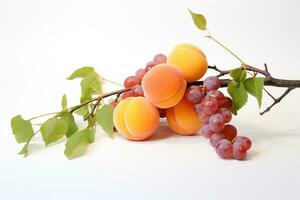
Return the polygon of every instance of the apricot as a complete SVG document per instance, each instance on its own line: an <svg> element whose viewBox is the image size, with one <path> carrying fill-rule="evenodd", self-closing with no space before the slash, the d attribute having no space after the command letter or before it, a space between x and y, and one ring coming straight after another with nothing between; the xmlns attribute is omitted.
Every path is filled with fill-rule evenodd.
<svg viewBox="0 0 300 200"><path fill-rule="evenodd" d="M160 64L155 66L145 74L142 81L142 85L145 97L155 106L159 108L169 108L175 105L180 102L180 101L184 95L186 88L187 84L181 72L174 66L170 64Z"/></svg>
<svg viewBox="0 0 300 200"><path fill-rule="evenodd" d="M184 43L178 45L174 47L168 58L167 62L176 66L183 74L187 82L192 82L198 80L202 77L203 77L206 72L208 68L208 65L206 57L204 53L196 46L191 44Z"/></svg>
<svg viewBox="0 0 300 200"><path fill-rule="evenodd" d="M130 140L136 140L134 141L144 140L148 138L153 134L157 127L159 123L159 113L157 109L148 101L143 97L128 97L117 104L114 110L113 119L115 127L120 134L124 137Z"/></svg>
<svg viewBox="0 0 300 200"><path fill-rule="evenodd" d="M192 135L194 134L202 127L203 123L198 116L198 115L195 110L193 104L189 102L186 98L183 98L177 105L171 108L167 109L166 114L167 121L171 129L175 132L182 135Z"/></svg>

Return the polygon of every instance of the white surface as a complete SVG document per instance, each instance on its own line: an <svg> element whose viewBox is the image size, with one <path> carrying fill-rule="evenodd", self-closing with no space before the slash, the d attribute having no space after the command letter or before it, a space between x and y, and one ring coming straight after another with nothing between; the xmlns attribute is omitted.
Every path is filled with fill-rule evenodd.
<svg viewBox="0 0 300 200"><path fill-rule="evenodd" d="M1 157L0 162L0 199L88 199L148 199L273 199L299 199L300 179L300 143L299 106L300 91L294 91L268 114L263 117L259 116L255 100L251 97L247 105L233 121L242 135L250 136L255 141L248 160L244 162L220 160L206 140L200 136L186 137L174 135L164 125L158 130L160 134L146 142L130 142L118 137L111 140L99 130L95 144L91 145L86 156L69 162L63 155L64 142L44 148L39 137L31 147L31 155L25 159L17 155L22 145L17 145L10 131L10 118L19 113L27 117L59 109L61 94L66 93L71 104L76 104L79 96L79 81L70 82L64 79L75 69L84 65L93 65L104 77L121 82L127 76L134 73L137 68L141 67L158 52L168 53L175 44L182 42L190 42L199 45L206 53L210 63L229 68L239 65L236 61L215 44L202 37L202 33L195 29L186 8L205 13L208 21L208 26L214 35L234 50L252 65L261 66L266 62L275 77L300 79L299 68L300 64L299 55L300 49L299 4L297 0L281 1L270 0L266 1L251 0L237 1L194 1L190 0L174 1L70 1L34 1L0 0L0 85L1 89L0 140ZM271 101L266 96L263 107L267 106ZM272 89L274 93L279 95L282 90Z"/></svg>

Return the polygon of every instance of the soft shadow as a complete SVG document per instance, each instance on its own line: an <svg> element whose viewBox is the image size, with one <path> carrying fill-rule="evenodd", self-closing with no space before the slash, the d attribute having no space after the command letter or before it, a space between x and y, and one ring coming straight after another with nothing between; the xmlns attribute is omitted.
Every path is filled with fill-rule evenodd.
<svg viewBox="0 0 300 200"><path fill-rule="evenodd" d="M172 137L176 137L175 133L165 124L160 124L155 132L148 140L150 141L154 141L166 139Z"/></svg>
<svg viewBox="0 0 300 200"><path fill-rule="evenodd" d="M43 143L30 143L28 147L29 153L30 154L32 154L36 152L40 151L45 148L45 144Z"/></svg>

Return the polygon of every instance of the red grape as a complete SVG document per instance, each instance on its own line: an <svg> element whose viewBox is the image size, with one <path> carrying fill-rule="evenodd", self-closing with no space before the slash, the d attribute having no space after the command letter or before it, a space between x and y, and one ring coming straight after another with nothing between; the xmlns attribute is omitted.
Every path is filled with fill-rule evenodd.
<svg viewBox="0 0 300 200"><path fill-rule="evenodd" d="M216 90L212 90L208 92L207 95L208 96L209 96L216 99L218 101L218 105L219 105L223 102L225 98L224 94L220 91Z"/></svg>
<svg viewBox="0 0 300 200"><path fill-rule="evenodd" d="M125 92L121 95L122 99L127 99L125 98L132 97L133 96L132 91L133 90L130 90Z"/></svg>
<svg viewBox="0 0 300 200"><path fill-rule="evenodd" d="M226 108L230 110L232 109L232 102L231 98L227 97L225 97L225 98L221 104L220 103L219 107Z"/></svg>
<svg viewBox="0 0 300 200"><path fill-rule="evenodd" d="M141 85L137 85L133 87L132 90L132 95L136 97L139 96L144 96L144 94L143 89Z"/></svg>
<svg viewBox="0 0 300 200"><path fill-rule="evenodd" d="M239 143L247 150L249 150L251 148L252 144L251 140L249 138L242 136L237 136L235 139L235 143Z"/></svg>
<svg viewBox="0 0 300 200"><path fill-rule="evenodd" d="M216 147L216 151L219 156L224 159L227 159L232 158L233 154L233 147L232 143L229 140L223 139L219 141Z"/></svg>
<svg viewBox="0 0 300 200"><path fill-rule="evenodd" d="M165 118L166 116L166 110L164 109L158 108L159 113L160 117L161 118Z"/></svg>
<svg viewBox="0 0 300 200"><path fill-rule="evenodd" d="M207 116L203 114L204 115L199 115L199 120L203 122L205 124L209 124L209 116Z"/></svg>
<svg viewBox="0 0 300 200"><path fill-rule="evenodd" d="M133 76L130 76L126 78L124 82L125 89L126 88L130 88L140 83L140 81L137 77Z"/></svg>
<svg viewBox="0 0 300 200"><path fill-rule="evenodd" d="M158 64L165 63L167 62L167 57L163 54L158 54L154 56L153 61Z"/></svg>
<svg viewBox="0 0 300 200"><path fill-rule="evenodd" d="M204 80L203 85L209 90L216 90L220 88L221 83L219 79L217 78L219 77L214 76L210 76L208 77Z"/></svg>
<svg viewBox="0 0 300 200"><path fill-rule="evenodd" d="M141 68L137 70L135 74L135 75L140 81L141 82L146 72L146 70Z"/></svg>
<svg viewBox="0 0 300 200"><path fill-rule="evenodd" d="M225 137L225 139L232 141L235 137L236 139L237 134L237 130L233 125L229 124L225 125L225 126L222 132L221 132Z"/></svg>
<svg viewBox="0 0 300 200"><path fill-rule="evenodd" d="M239 160L244 160L247 154L247 150L239 143L234 143L233 146L233 158Z"/></svg>
<svg viewBox="0 0 300 200"><path fill-rule="evenodd" d="M216 147L219 141L225 138L223 134L213 133L215 134L211 135L210 140L210 144L214 147Z"/></svg>
<svg viewBox="0 0 300 200"><path fill-rule="evenodd" d="M206 125L202 126L202 127L199 132L201 135L207 138L210 138L215 132L211 130L209 125Z"/></svg>
<svg viewBox="0 0 300 200"><path fill-rule="evenodd" d="M205 114L203 112L203 104L201 103L197 103L199 104L195 104L194 107L195 110L197 114L201 116L205 116Z"/></svg>
<svg viewBox="0 0 300 200"><path fill-rule="evenodd" d="M205 96L205 93L201 87L195 86L191 86L187 88L185 95L188 101L193 104L196 104L201 102Z"/></svg>
<svg viewBox="0 0 300 200"><path fill-rule="evenodd" d="M147 63L145 69L146 73L147 72L156 65L158 64L153 61L151 61Z"/></svg>
<svg viewBox="0 0 300 200"><path fill-rule="evenodd" d="M225 126L225 122L221 114L220 113L216 113L212 115L211 115L209 119L209 124L211 129L217 133L221 132L224 128Z"/></svg>
<svg viewBox="0 0 300 200"><path fill-rule="evenodd" d="M218 111L223 117L225 122L226 123L230 122L232 118L232 116L231 111L226 108L219 108Z"/></svg>
<svg viewBox="0 0 300 200"><path fill-rule="evenodd" d="M218 103L216 99L208 96L204 98L202 102L203 106L202 107L202 112L206 115L210 115L216 112L218 108Z"/></svg>

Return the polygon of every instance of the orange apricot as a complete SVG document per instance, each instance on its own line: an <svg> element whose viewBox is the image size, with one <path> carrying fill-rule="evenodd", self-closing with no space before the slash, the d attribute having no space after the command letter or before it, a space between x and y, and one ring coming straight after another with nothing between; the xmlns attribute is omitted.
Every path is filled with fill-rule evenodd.
<svg viewBox="0 0 300 200"><path fill-rule="evenodd" d="M168 58L167 62L176 66L183 74L187 82L192 82L198 80L202 77L203 77L206 72L208 68L208 65L206 57L204 53L196 46L191 44L184 43L178 45L174 47Z"/></svg>
<svg viewBox="0 0 300 200"><path fill-rule="evenodd" d="M138 141L140 140L144 140L148 138L153 134L157 127L159 123L159 113L157 109L149 102L143 97L128 97L117 104L113 114L113 119L115 127L120 134L124 137L130 140L134 140Z"/></svg>
<svg viewBox="0 0 300 200"><path fill-rule="evenodd" d="M167 109L166 113L167 121L171 129L175 132L182 135L192 135L196 133L202 126L203 124L201 120L199 118L194 108L193 104L189 102L186 98L183 98L177 105L171 108Z"/></svg>
<svg viewBox="0 0 300 200"><path fill-rule="evenodd" d="M175 105L181 100L184 95L186 88L187 84L181 72L174 66L170 64L159 64L154 67L145 74L142 81L142 85L145 97L155 106L159 108L169 108Z"/></svg>

